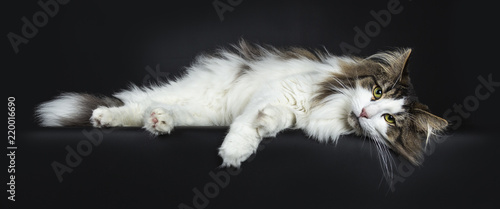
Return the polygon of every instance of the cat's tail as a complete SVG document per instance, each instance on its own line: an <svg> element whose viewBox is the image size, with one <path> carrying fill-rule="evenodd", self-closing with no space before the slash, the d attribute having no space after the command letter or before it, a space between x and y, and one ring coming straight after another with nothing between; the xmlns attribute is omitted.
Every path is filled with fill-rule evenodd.
<svg viewBox="0 0 500 209"><path fill-rule="evenodd" d="M123 102L119 99L115 97L98 96L84 93L64 93L51 100L43 103L38 106L35 111L35 116L41 126L47 127L70 126L91 126L90 118L94 109L101 106L111 107L116 106L122 106Z"/></svg>

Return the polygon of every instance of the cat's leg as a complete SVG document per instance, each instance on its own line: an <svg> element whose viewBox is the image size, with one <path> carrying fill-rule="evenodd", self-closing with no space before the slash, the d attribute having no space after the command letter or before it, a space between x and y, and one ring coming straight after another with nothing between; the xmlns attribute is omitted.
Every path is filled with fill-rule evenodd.
<svg viewBox="0 0 500 209"><path fill-rule="evenodd" d="M143 105L135 103L130 104L125 104L124 106L114 107L107 107L101 106L93 110L92 115L90 119L91 123L95 127L113 127L124 126L141 127L143 124L143 113L145 109Z"/></svg>
<svg viewBox="0 0 500 209"><path fill-rule="evenodd" d="M283 130L294 126L295 122L295 115L292 109L284 105L268 105L261 109L247 111L243 114L236 118L230 127L230 131L225 138L223 143L219 149L219 154L223 159L223 166L230 166L239 167L241 163L250 157L257 149L263 137L274 137L279 132Z"/></svg>
<svg viewBox="0 0 500 209"><path fill-rule="evenodd" d="M205 111L201 111L199 105L180 105L170 104L154 103L146 109L144 113L143 124L144 124L143 128L152 133L156 135L165 134L170 133L172 129L176 126L203 126L214 125L209 116L204 114Z"/></svg>

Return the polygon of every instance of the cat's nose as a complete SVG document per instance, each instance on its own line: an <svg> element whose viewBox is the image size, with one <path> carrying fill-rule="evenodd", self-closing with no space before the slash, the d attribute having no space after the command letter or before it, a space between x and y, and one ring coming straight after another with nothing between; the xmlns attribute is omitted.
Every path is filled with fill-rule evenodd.
<svg viewBox="0 0 500 209"><path fill-rule="evenodd" d="M365 118L369 118L369 117L365 109L366 108L362 108L361 115L360 113L359 118L364 117Z"/></svg>

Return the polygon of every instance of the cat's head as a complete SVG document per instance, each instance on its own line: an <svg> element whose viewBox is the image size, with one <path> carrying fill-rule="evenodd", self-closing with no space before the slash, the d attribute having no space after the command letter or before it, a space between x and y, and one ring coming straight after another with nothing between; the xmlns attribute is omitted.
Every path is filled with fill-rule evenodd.
<svg viewBox="0 0 500 209"><path fill-rule="evenodd" d="M419 103L410 82L408 70L408 60L412 49L403 49L394 51L378 53L365 59L357 58L351 62L347 62L341 65L343 73L338 77L337 84L352 87L343 93L349 94L351 108L347 116L347 123L352 127L356 134L363 135L372 138L378 143L385 145L401 155L414 164L420 164L423 159L423 142L429 139L431 135L443 131L448 125L447 121L430 113L429 109L426 105Z"/></svg>

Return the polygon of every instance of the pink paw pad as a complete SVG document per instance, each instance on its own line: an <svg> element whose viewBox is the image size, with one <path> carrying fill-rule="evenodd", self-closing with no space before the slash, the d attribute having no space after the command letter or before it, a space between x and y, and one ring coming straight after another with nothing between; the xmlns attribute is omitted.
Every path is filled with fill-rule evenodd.
<svg viewBox="0 0 500 209"><path fill-rule="evenodd" d="M152 118L153 116L152 120L153 124L153 128L155 128L157 123L158 123L158 119L155 117L154 117L156 113L154 112L153 111L150 115Z"/></svg>

